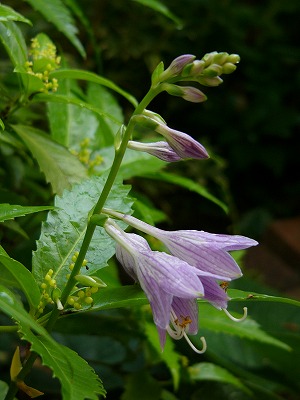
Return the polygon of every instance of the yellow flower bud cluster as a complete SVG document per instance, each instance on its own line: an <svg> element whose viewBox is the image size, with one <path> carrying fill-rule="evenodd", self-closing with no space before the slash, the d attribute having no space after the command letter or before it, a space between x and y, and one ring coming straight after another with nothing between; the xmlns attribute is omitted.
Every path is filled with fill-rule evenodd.
<svg viewBox="0 0 300 400"><path fill-rule="evenodd" d="M49 91L55 92L58 88L58 82L56 78L48 78L51 71L55 70L60 67L61 58L56 55L56 47L51 41L46 39L42 37L37 37L32 39L31 47L29 52L30 60L25 62L25 68L28 74L32 75L36 77L42 81L43 87L39 91L46 93Z"/></svg>
<svg viewBox="0 0 300 400"><path fill-rule="evenodd" d="M87 167L89 175L90 174L94 173L94 168L98 165L99 165L103 162L103 158L99 155L96 155L94 159L91 160L91 150L88 149L90 143L90 139L89 138L85 138L80 144L80 149L78 153L76 150L71 150L72 154L76 155L81 162Z"/></svg>
<svg viewBox="0 0 300 400"><path fill-rule="evenodd" d="M67 302L68 304L77 310L79 310L85 305L92 305L93 301L92 294L96 293L98 291L98 287L87 287L79 290L73 295L69 296Z"/></svg>
<svg viewBox="0 0 300 400"><path fill-rule="evenodd" d="M42 283L41 284L42 293L38 307L37 312L38 314L42 314L47 304L54 304L53 300L51 296L51 292L57 287L56 284L56 280L52 277L54 272L51 268L46 274Z"/></svg>

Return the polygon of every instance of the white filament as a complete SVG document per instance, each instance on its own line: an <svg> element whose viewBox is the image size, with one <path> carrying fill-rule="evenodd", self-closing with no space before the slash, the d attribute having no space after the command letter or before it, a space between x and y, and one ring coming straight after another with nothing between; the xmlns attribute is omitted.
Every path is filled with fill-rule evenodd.
<svg viewBox="0 0 300 400"><path fill-rule="evenodd" d="M245 320L247 316L247 307L244 307L243 310L244 313L242 317L240 318L236 318L231 315L227 309L223 309L224 312L232 321L237 322L241 322Z"/></svg>

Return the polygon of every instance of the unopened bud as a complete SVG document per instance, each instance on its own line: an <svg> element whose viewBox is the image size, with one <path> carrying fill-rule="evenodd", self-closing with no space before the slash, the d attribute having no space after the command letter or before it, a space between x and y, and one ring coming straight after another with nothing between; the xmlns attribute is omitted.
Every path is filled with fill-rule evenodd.
<svg viewBox="0 0 300 400"><path fill-rule="evenodd" d="M222 68L223 69L223 73L226 74L230 74L236 70L237 66L231 63L228 63L228 62L224 64Z"/></svg>
<svg viewBox="0 0 300 400"><path fill-rule="evenodd" d="M211 64L209 67L205 68L203 72L203 76L208 77L216 77L222 74L222 66L219 65L214 63L215 64Z"/></svg>
<svg viewBox="0 0 300 400"><path fill-rule="evenodd" d="M75 278L79 283L85 286L98 287L106 287L107 285L101 279L97 277L93 277L86 275L76 275Z"/></svg>

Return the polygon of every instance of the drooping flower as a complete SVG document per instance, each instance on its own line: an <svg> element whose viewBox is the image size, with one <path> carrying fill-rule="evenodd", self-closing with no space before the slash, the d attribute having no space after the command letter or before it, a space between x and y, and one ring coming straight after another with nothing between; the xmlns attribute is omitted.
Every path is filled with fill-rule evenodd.
<svg viewBox="0 0 300 400"><path fill-rule="evenodd" d="M204 350L196 350L187 337L187 333L196 334L198 330L197 317L198 313L196 299L200 297L206 300L218 309L223 310L231 317L226 309L229 298L226 292L220 285L220 281L229 281L242 275L240 268L227 251L242 249L258 244L253 240L239 235L221 235L192 230L167 232L147 224L131 216L122 214L114 211L103 209L103 212L124 221L128 224L162 241L167 247L172 255L151 250L146 240L137 235L123 232L114 222L109 219L105 226L106 231L117 241L117 258L132 278L139 282L148 297L158 331L162 348L165 342L167 332L175 339L185 337L193 349L201 354ZM205 349L205 341L201 338Z"/></svg>
<svg viewBox="0 0 300 400"><path fill-rule="evenodd" d="M153 318L159 333L161 347L164 347L167 332L175 339L179 339L184 336L194 350L201 353L204 350L197 350L190 342L186 333L195 334L198 332L198 315L196 299L204 296L205 290L202 283L202 278L215 279L214 274L199 271L188 263L176 257L166 253L152 250L146 240L140 236L132 233L126 233L116 224L109 218L104 226L108 234L116 240L116 254L117 258L129 275L140 284L148 299L153 313ZM202 340L205 348L205 343L203 338Z"/></svg>

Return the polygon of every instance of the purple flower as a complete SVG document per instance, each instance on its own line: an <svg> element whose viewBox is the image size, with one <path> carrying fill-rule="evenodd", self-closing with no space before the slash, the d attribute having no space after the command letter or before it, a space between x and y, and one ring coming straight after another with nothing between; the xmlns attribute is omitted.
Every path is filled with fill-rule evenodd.
<svg viewBox="0 0 300 400"><path fill-rule="evenodd" d="M164 243L171 254L151 250L146 240L135 234L128 234L124 232L109 218L105 225L105 230L117 241L116 255L118 259L128 273L134 280L139 282L146 294L151 306L155 323L159 333L161 347L164 347L167 331L173 339L185 338L193 349L199 353L203 352L207 346L202 337L203 350L197 350L188 339L187 334L196 334L198 330L198 313L196 300L200 297L209 302L218 309L224 310L227 315L231 317L226 309L229 298L219 281L229 281L242 276L241 269L227 251L244 249L257 244L257 242L246 237L235 235L222 235L192 230L172 231L168 232L149 225L133 217L109 210L103 209L103 212L121 220L145 233L152 235ZM246 317L245 313L241 321Z"/></svg>
<svg viewBox="0 0 300 400"><path fill-rule="evenodd" d="M184 67L190 63L194 62L193 61L196 57L193 55L188 54L184 54L174 59L166 70L162 72L160 76L160 80L161 82L177 76L180 75Z"/></svg>
<svg viewBox="0 0 300 400"><path fill-rule="evenodd" d="M176 153L169 145L167 142L160 141L156 142L148 143L144 143L132 141L128 141L128 148L139 151L147 152L148 153L155 156L160 159L167 162L175 162L181 160L181 159Z"/></svg>
<svg viewBox="0 0 300 400"><path fill-rule="evenodd" d="M180 86L172 84L165 83L163 86L164 90L168 92L171 95L181 97L185 100L191 102L198 103L206 101L207 99L206 95L203 92L196 88L191 86Z"/></svg>
<svg viewBox="0 0 300 400"><path fill-rule="evenodd" d="M149 301L153 314L153 318L159 333L161 347L164 347L167 332L175 339L185 338L196 351L201 352L193 347L186 335L187 333L196 334L198 331L198 313L196 299L204 296L204 288L201 280L199 276L210 279L215 277L209 273L200 273L197 269L180 259L164 252L152 251L145 239L138 235L123 232L112 220L108 219L104 226L108 234L116 240L116 257L130 276L141 285Z"/></svg>
<svg viewBox="0 0 300 400"><path fill-rule="evenodd" d="M155 130L158 134L159 133L164 136L170 146L176 153L180 158L185 159L190 158L199 159L208 158L209 156L206 150L203 145L202 145L190 136L184 133L170 128L166 125L161 123L157 123Z"/></svg>
<svg viewBox="0 0 300 400"><path fill-rule="evenodd" d="M196 268L200 271L212 274L218 279L228 281L238 278L243 275L240 268L228 251L240 250L245 249L258 244L254 239L238 235L214 234L202 231L192 230L165 231L143 222L132 216L121 214L113 211L109 211L110 215L115 216L133 227L158 239L163 242L173 256L180 258Z"/></svg>

